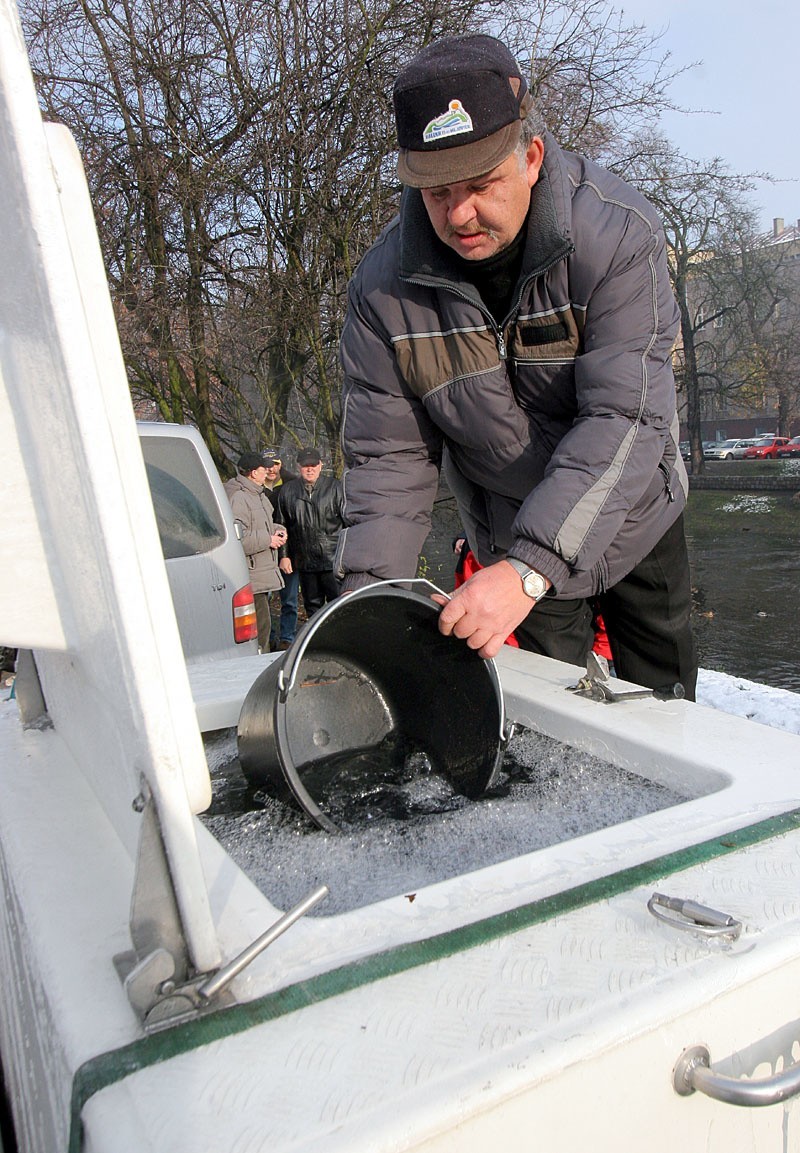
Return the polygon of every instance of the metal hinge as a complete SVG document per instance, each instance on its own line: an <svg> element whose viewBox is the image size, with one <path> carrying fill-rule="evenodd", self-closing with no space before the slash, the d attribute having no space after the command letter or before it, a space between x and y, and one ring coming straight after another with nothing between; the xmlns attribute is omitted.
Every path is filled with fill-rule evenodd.
<svg viewBox="0 0 800 1153"><path fill-rule="evenodd" d="M234 959L213 972L197 973L192 971L154 799L143 783L141 794L133 804L143 814L130 918L130 931L133 949L114 957L114 962L132 1006L141 1019L147 1032L163 1029L234 1002L229 986L234 977L277 938L329 893L327 886L321 885L277 921Z"/></svg>

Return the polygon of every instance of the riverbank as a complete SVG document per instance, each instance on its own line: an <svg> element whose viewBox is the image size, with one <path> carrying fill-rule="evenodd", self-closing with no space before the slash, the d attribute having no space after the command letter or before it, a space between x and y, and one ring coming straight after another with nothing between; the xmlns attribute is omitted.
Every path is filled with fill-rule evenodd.
<svg viewBox="0 0 800 1153"><path fill-rule="evenodd" d="M780 459L782 460L736 461L705 461L702 475L694 475L687 464L690 490L724 491L783 492L800 493L800 460Z"/></svg>

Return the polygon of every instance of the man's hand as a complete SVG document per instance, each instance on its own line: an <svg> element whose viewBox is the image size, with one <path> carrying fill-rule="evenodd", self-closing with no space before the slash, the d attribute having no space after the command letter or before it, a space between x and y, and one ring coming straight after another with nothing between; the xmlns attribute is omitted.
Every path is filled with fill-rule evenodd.
<svg viewBox="0 0 800 1153"><path fill-rule="evenodd" d="M480 656L487 659L496 656L507 638L534 607L534 601L524 593L519 574L512 566L504 561L499 561L491 566L481 569L452 594L450 601L438 595L432 598L444 606L439 618L438 628L445 635L452 635L465 640L470 648L477 649Z"/></svg>
<svg viewBox="0 0 800 1153"><path fill-rule="evenodd" d="M279 567L282 572L290 575L293 571L292 561L287 557L286 557L279 560Z"/></svg>

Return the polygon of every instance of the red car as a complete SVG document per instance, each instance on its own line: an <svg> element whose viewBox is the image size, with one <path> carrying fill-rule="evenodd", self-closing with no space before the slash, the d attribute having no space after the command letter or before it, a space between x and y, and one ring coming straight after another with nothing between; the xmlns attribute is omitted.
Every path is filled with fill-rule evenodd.
<svg viewBox="0 0 800 1153"><path fill-rule="evenodd" d="M796 436L783 446L778 448L777 455L780 458L787 458L800 457L800 436Z"/></svg>
<svg viewBox="0 0 800 1153"><path fill-rule="evenodd" d="M763 436L753 445L745 450L745 459L749 459L776 458L779 450L789 444L789 437Z"/></svg>

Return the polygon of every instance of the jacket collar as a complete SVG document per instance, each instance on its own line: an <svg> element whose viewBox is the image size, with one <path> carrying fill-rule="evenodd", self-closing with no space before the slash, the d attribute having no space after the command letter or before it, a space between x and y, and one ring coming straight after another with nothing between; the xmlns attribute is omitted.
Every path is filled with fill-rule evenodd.
<svg viewBox="0 0 800 1153"><path fill-rule="evenodd" d="M259 495L263 494L264 490L263 486L258 485L247 476L243 474L237 474L236 479L240 487L246 491Z"/></svg>
<svg viewBox="0 0 800 1153"><path fill-rule="evenodd" d="M570 234L571 202L563 152L550 133L546 133L544 161L538 179L531 192L531 206L526 221L527 233L521 280L541 273L574 250ZM466 295L476 298L476 290L464 274L464 264L453 251L437 238L431 225L419 190L405 186L402 194L400 212L399 274L401 278L431 283L444 281L458 288Z"/></svg>

